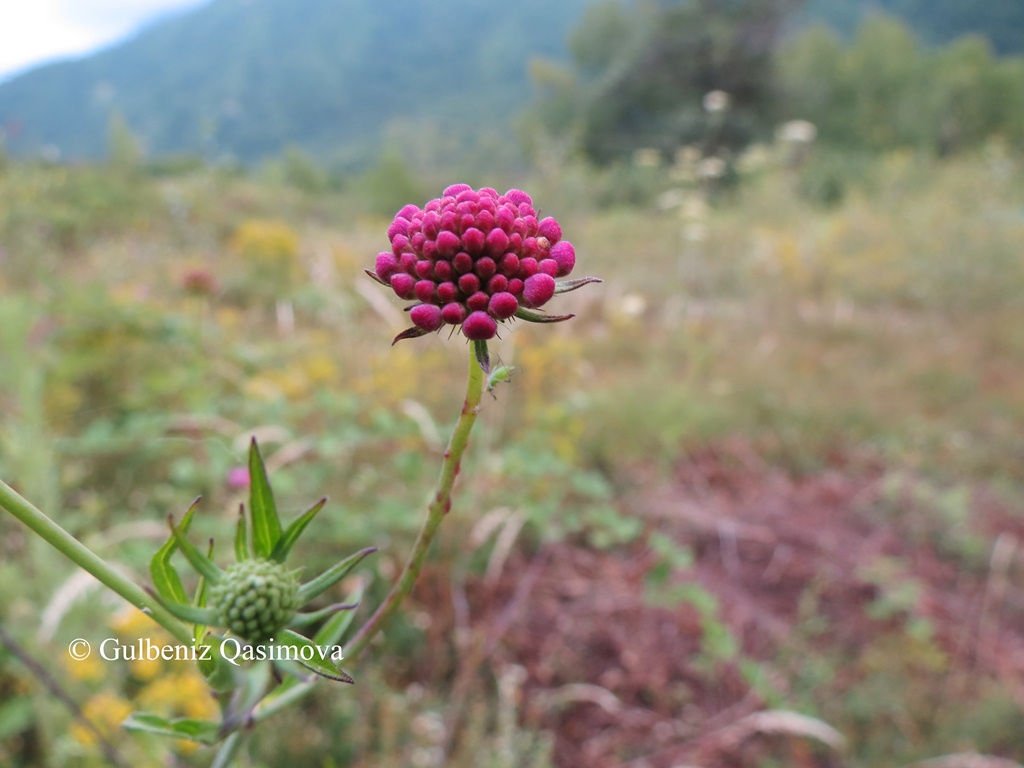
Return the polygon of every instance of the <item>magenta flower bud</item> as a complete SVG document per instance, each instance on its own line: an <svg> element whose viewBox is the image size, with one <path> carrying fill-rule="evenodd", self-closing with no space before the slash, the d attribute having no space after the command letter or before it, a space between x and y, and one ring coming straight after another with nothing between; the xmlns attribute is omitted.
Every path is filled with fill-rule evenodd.
<svg viewBox="0 0 1024 768"><path fill-rule="evenodd" d="M423 242L421 253L422 257L433 262L437 257L436 241L428 239Z"/></svg>
<svg viewBox="0 0 1024 768"><path fill-rule="evenodd" d="M443 282L437 286L437 297L440 302L446 304L455 300L458 293L458 288L453 282Z"/></svg>
<svg viewBox="0 0 1024 768"><path fill-rule="evenodd" d="M526 279L524 283L523 296L525 302L533 307L539 307L551 299L554 294L556 285L553 277L544 273L537 273Z"/></svg>
<svg viewBox="0 0 1024 768"><path fill-rule="evenodd" d="M522 294L524 287L524 280L517 278L510 278L508 282L507 291L518 297Z"/></svg>
<svg viewBox="0 0 1024 768"><path fill-rule="evenodd" d="M377 256L375 270L377 275L381 280L388 281L390 278L399 268L398 262L392 253L382 252Z"/></svg>
<svg viewBox="0 0 1024 768"><path fill-rule="evenodd" d="M518 232L513 231L509 236L509 251L514 252L518 252L522 249L523 236Z"/></svg>
<svg viewBox="0 0 1024 768"><path fill-rule="evenodd" d="M538 222L535 216L531 213L521 216L527 231L532 236L536 236L538 233Z"/></svg>
<svg viewBox="0 0 1024 768"><path fill-rule="evenodd" d="M437 330L442 325L442 310L438 306L431 304L421 304L412 308L410 312L410 317L414 325L428 332Z"/></svg>
<svg viewBox="0 0 1024 768"><path fill-rule="evenodd" d="M555 260L558 265L559 269L557 277L563 277L569 274L575 266L575 253L574 248L570 242L563 240L552 246L550 253L551 258Z"/></svg>
<svg viewBox="0 0 1024 768"><path fill-rule="evenodd" d="M416 262L414 270L415 274L422 279L426 279L429 278L433 270L433 264L428 260L423 259Z"/></svg>
<svg viewBox="0 0 1024 768"><path fill-rule="evenodd" d="M415 252L421 252L424 244L428 238L421 232L416 232L409 237L409 247Z"/></svg>
<svg viewBox="0 0 1024 768"><path fill-rule="evenodd" d="M464 213L459 220L460 228L463 231L468 228L473 227L476 222L476 217L474 213Z"/></svg>
<svg viewBox="0 0 1024 768"><path fill-rule="evenodd" d="M414 290L416 282L413 277L403 272L399 272L392 275L390 279L391 286L397 295L403 299L412 299L415 295Z"/></svg>
<svg viewBox="0 0 1024 768"><path fill-rule="evenodd" d="M426 213L423 220L422 231L425 236L431 239L435 239L440 230L440 215L435 211L431 211Z"/></svg>
<svg viewBox="0 0 1024 768"><path fill-rule="evenodd" d="M486 310L489 304L490 296L486 293L482 291L478 291L470 296L465 302L467 307L471 311Z"/></svg>
<svg viewBox="0 0 1024 768"><path fill-rule="evenodd" d="M461 275L458 281L458 286L461 291L468 296L478 291L481 285L480 280L475 274L471 273Z"/></svg>
<svg viewBox="0 0 1024 768"><path fill-rule="evenodd" d="M488 293L493 294L507 290L508 284L508 278L504 275L500 274L496 274L487 281L485 288Z"/></svg>
<svg viewBox="0 0 1024 768"><path fill-rule="evenodd" d="M497 331L497 322L484 311L473 311L465 320L462 325L462 330L463 334L467 339L474 340L487 340L493 338Z"/></svg>
<svg viewBox="0 0 1024 768"><path fill-rule="evenodd" d="M446 303L441 312L441 316L444 322L450 324L461 324L466 317L467 311L463 305L455 302Z"/></svg>
<svg viewBox="0 0 1024 768"><path fill-rule="evenodd" d="M478 259L475 265L475 273L483 280L487 280L497 272L497 266L494 260L486 256Z"/></svg>
<svg viewBox="0 0 1024 768"><path fill-rule="evenodd" d="M241 466L236 466L228 470L226 477L227 483L230 488L237 489L248 487L250 483L250 476L248 468Z"/></svg>
<svg viewBox="0 0 1024 768"><path fill-rule="evenodd" d="M490 256L499 257L506 252L509 244L509 239L507 234L500 228L490 229L486 237L486 251Z"/></svg>
<svg viewBox="0 0 1024 768"><path fill-rule="evenodd" d="M540 254L540 249L536 237L525 237L522 243L522 252L525 256L536 259Z"/></svg>
<svg viewBox="0 0 1024 768"><path fill-rule="evenodd" d="M550 257L542 260L538 263L538 271L549 275L553 277L558 277L559 267L556 261Z"/></svg>
<svg viewBox="0 0 1024 768"><path fill-rule="evenodd" d="M399 256L409 248L410 242L409 237L404 234L396 234L392 241L392 252L396 257Z"/></svg>
<svg viewBox="0 0 1024 768"><path fill-rule="evenodd" d="M474 204L478 202L479 198L479 194L475 191L468 187L456 196L456 202L458 203L469 202Z"/></svg>
<svg viewBox="0 0 1024 768"><path fill-rule="evenodd" d="M481 230L471 226L464 230L461 240L463 249L472 256L478 256L483 250L485 243L485 235Z"/></svg>
<svg viewBox="0 0 1024 768"><path fill-rule="evenodd" d="M525 279L535 274L538 270L537 259L530 257L520 259L519 270L517 274L521 278Z"/></svg>
<svg viewBox="0 0 1024 768"><path fill-rule="evenodd" d="M505 193L504 197L510 202L518 206L523 204L532 205L532 199L526 192L516 189L510 189Z"/></svg>
<svg viewBox="0 0 1024 768"><path fill-rule="evenodd" d="M443 230L439 232L435 241L438 253L444 257L452 257L458 252L460 245L460 241L458 236L449 230Z"/></svg>
<svg viewBox="0 0 1024 768"><path fill-rule="evenodd" d="M452 231L456 228L457 217L453 211L444 211L441 215L440 226L440 230L445 230Z"/></svg>
<svg viewBox="0 0 1024 768"><path fill-rule="evenodd" d="M489 314L499 320L503 320L513 316L519 307L518 301L513 294L506 292L499 292L491 296L489 301L488 308Z"/></svg>
<svg viewBox="0 0 1024 768"><path fill-rule="evenodd" d="M399 218L410 220L418 213L421 213L421 209L417 206L412 204L408 204L401 209L396 216L396 219Z"/></svg>
<svg viewBox="0 0 1024 768"><path fill-rule="evenodd" d="M425 303L431 302L434 296L435 284L432 280L421 280L416 282L414 288L414 293L417 299Z"/></svg>
<svg viewBox="0 0 1024 768"><path fill-rule="evenodd" d="M519 257L515 254L510 252L504 254L501 258L498 265L500 272L507 277L513 277L518 273L520 266Z"/></svg>
<svg viewBox="0 0 1024 768"><path fill-rule="evenodd" d="M515 221L517 217L516 213L509 208L503 206L496 212L496 225L501 228L504 232L509 233L513 231Z"/></svg>
<svg viewBox="0 0 1024 768"><path fill-rule="evenodd" d="M468 184L455 184L449 186L443 191L443 195L454 197L463 192L472 189Z"/></svg>
<svg viewBox="0 0 1024 768"><path fill-rule="evenodd" d="M540 221L538 227L539 235L548 239L550 243L556 243L562 238L562 231L558 222L552 217L547 217Z"/></svg>
<svg viewBox="0 0 1024 768"><path fill-rule="evenodd" d="M461 274L471 272L474 263L472 258L466 252L459 252L452 260L452 265L456 272Z"/></svg>
<svg viewBox="0 0 1024 768"><path fill-rule="evenodd" d="M449 281L452 279L454 272L451 262L445 261L438 261L434 264L433 271L434 277L439 281Z"/></svg>
<svg viewBox="0 0 1024 768"><path fill-rule="evenodd" d="M388 228L387 234L388 240L393 240L397 234L407 235L408 232L409 220L401 217L396 217Z"/></svg>
<svg viewBox="0 0 1024 768"><path fill-rule="evenodd" d="M488 202L493 209L493 202L488 200L481 203L481 209L477 214L477 227L484 232L488 232L494 227L495 223L493 212L484 207Z"/></svg>
<svg viewBox="0 0 1024 768"><path fill-rule="evenodd" d="M412 275L415 273L415 265L417 261L416 255L409 250L401 255L398 261L399 270L405 273Z"/></svg>

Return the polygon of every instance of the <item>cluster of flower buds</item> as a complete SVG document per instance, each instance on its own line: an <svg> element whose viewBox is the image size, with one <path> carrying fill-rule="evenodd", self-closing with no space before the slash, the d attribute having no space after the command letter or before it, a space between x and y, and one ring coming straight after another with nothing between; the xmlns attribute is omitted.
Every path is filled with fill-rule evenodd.
<svg viewBox="0 0 1024 768"><path fill-rule="evenodd" d="M474 189L462 183L445 188L442 196L427 203L423 209L411 204L401 209L388 229L391 251L378 254L372 278L389 287L402 299L419 301L409 309L414 327L398 335L395 340L417 337L449 325L459 327L467 339L483 342L496 336L499 323L515 317L536 322L552 322L569 319L572 315L553 316L534 312L557 294L597 280L593 278L557 283L555 278L567 277L575 265L575 252L571 243L562 239L562 229L553 217L538 219L529 194L513 189L501 195L491 188Z"/></svg>

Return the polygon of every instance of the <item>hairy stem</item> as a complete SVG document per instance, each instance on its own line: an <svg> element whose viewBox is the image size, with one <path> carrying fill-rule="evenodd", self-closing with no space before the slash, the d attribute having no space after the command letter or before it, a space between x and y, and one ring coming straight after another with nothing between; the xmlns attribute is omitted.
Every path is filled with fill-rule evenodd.
<svg viewBox="0 0 1024 768"><path fill-rule="evenodd" d="M106 562L0 479L0 505L75 564L92 575L105 586L145 612L155 621L183 643L192 644L193 636L189 628L174 617L150 595L134 583L119 573Z"/></svg>
<svg viewBox="0 0 1024 768"><path fill-rule="evenodd" d="M469 374L464 404L444 455L444 459L434 496L428 508L428 513L408 560L398 580L385 600L369 620L357 633L345 649L345 659L355 659L397 609L412 589L419 575L436 532L442 520L451 507L451 493L471 431L478 415L483 386L483 373L476 344L470 344Z"/></svg>

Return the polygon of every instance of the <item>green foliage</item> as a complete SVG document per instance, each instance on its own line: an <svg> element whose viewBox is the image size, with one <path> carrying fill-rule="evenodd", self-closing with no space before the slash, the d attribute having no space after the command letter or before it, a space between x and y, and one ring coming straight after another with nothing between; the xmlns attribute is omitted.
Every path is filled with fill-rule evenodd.
<svg viewBox="0 0 1024 768"><path fill-rule="evenodd" d="M872 149L907 147L943 154L978 145L995 135L1019 145L1024 139L1024 58L997 59L989 45L981 38L967 36L938 49L922 47L910 28L893 17L875 16L868 19L848 46L822 27L809 30L781 49L777 57L783 113L809 120L818 127L820 139L847 147Z"/></svg>

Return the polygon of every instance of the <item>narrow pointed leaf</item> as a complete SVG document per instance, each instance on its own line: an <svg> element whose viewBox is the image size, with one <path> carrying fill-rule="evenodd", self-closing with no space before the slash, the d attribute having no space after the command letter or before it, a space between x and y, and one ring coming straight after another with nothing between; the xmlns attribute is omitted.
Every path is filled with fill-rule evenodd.
<svg viewBox="0 0 1024 768"><path fill-rule="evenodd" d="M351 611L358 607L358 602L356 603L337 603L309 613L298 613L292 620L289 625L290 628L304 627L322 620L340 611Z"/></svg>
<svg viewBox="0 0 1024 768"><path fill-rule="evenodd" d="M355 610L340 611L328 620L318 631L313 638L315 643L319 645L329 645L339 643L353 622L356 614ZM346 602L357 604L361 601L363 591L361 586L346 597Z"/></svg>
<svg viewBox="0 0 1024 768"><path fill-rule="evenodd" d="M490 372L490 361L487 340L474 340L473 344L475 357L483 372L486 374Z"/></svg>
<svg viewBox="0 0 1024 768"><path fill-rule="evenodd" d="M417 338L429 332L419 327L415 326L396 335L391 344L393 347L398 341L408 339Z"/></svg>
<svg viewBox="0 0 1024 768"><path fill-rule="evenodd" d="M377 547L370 547L359 551L333 566L319 576L304 584L298 589L298 600L300 605L304 605L324 592L343 578L367 556L377 551Z"/></svg>
<svg viewBox="0 0 1024 768"><path fill-rule="evenodd" d="M551 323L565 321L573 318L576 314L558 315L549 315L537 312L520 307L516 312L514 316L525 321L540 323Z"/></svg>
<svg viewBox="0 0 1024 768"><path fill-rule="evenodd" d="M256 557L265 558L269 557L281 536L281 526L265 466L254 437L251 443L249 455L250 489L250 512L252 519L252 550Z"/></svg>
<svg viewBox="0 0 1024 768"><path fill-rule="evenodd" d="M248 537L248 530L244 505L240 505L235 537L234 544L236 559L238 561L249 559L253 556L251 550Z"/></svg>
<svg viewBox="0 0 1024 768"><path fill-rule="evenodd" d="M277 542L271 555L271 559L280 562L284 562L294 544L307 526L326 503L327 499L323 498L301 516L290 524Z"/></svg>
<svg viewBox="0 0 1024 768"><path fill-rule="evenodd" d="M197 571L211 583L215 584L219 582L223 575L222 571L205 555L197 548L189 542L182 532L174 525L173 518L169 518L169 524L173 535L182 552Z"/></svg>
<svg viewBox="0 0 1024 768"><path fill-rule="evenodd" d="M569 292L575 290L588 284L604 282L599 278L589 276L570 280L556 281L555 295Z"/></svg>
<svg viewBox="0 0 1024 768"><path fill-rule="evenodd" d="M354 684L354 679L338 667L332 659L329 646L318 646L311 640L291 630L285 630L280 638L275 639L275 644L295 649L297 654L297 663L323 677L337 681Z"/></svg>
<svg viewBox="0 0 1024 768"><path fill-rule="evenodd" d="M152 713L137 712L132 714L124 721L123 727L128 730L147 733L179 739L184 739L209 745L215 744L219 739L219 724L215 722L191 718L183 718L171 720Z"/></svg>
<svg viewBox="0 0 1024 768"><path fill-rule="evenodd" d="M371 278L375 281L390 288L390 284L379 277L375 272L368 269L364 269L364 272Z"/></svg>
<svg viewBox="0 0 1024 768"><path fill-rule="evenodd" d="M157 593L168 602L189 603L179 574L176 569L171 563L171 557L178 548L176 538L172 535L150 560L150 575ZM192 503L182 519L181 528L183 532L187 532L201 497L197 497Z"/></svg>

